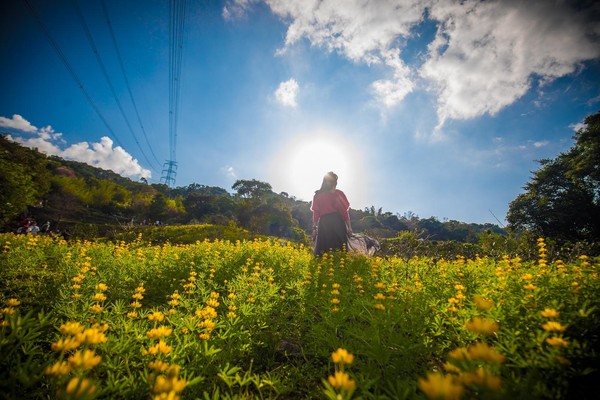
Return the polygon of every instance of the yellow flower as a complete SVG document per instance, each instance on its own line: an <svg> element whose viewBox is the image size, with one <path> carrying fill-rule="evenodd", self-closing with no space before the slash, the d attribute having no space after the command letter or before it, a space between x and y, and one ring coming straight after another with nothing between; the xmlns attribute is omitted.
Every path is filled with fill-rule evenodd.
<svg viewBox="0 0 600 400"><path fill-rule="evenodd" d="M494 348L484 343L479 342L468 347L468 353L469 359L474 359L496 363L504 363L505 357L494 349Z"/></svg>
<svg viewBox="0 0 600 400"><path fill-rule="evenodd" d="M66 323L61 325L59 329L62 335L75 335L83 332L84 328L80 323L76 322L68 322Z"/></svg>
<svg viewBox="0 0 600 400"><path fill-rule="evenodd" d="M551 308L545 308L544 310L540 312L543 317L550 318L558 318L559 314L560 313L556 310Z"/></svg>
<svg viewBox="0 0 600 400"><path fill-rule="evenodd" d="M477 368L475 371L466 373L461 375L461 379L464 384L468 386L472 386L485 387L497 391L499 391L501 387L501 381L500 377L494 375L482 368Z"/></svg>
<svg viewBox="0 0 600 400"><path fill-rule="evenodd" d="M522 276L522 280L533 280L534 278L535 277L531 274L527 273Z"/></svg>
<svg viewBox="0 0 600 400"><path fill-rule="evenodd" d="M149 362L148 366L153 370L160 373L160 372L164 372L168 368L168 364L165 362L161 360L155 360L150 362Z"/></svg>
<svg viewBox="0 0 600 400"><path fill-rule="evenodd" d="M349 391L354 390L356 386L356 382L352 380L346 372L336 371L334 374L328 377L329 382L335 389Z"/></svg>
<svg viewBox="0 0 600 400"><path fill-rule="evenodd" d="M102 301L106 300L107 296L102 293L96 293L91 299L95 301Z"/></svg>
<svg viewBox="0 0 600 400"><path fill-rule="evenodd" d="M158 344L152 346L147 350L143 350L143 355L154 355L162 353L163 354L169 354L172 349L171 345L170 347L165 341L160 340Z"/></svg>
<svg viewBox="0 0 600 400"><path fill-rule="evenodd" d="M499 329L498 325L494 321L484 318L479 317L475 317L468 321L465 325L466 329L472 332L480 334L490 335L496 333Z"/></svg>
<svg viewBox="0 0 600 400"><path fill-rule="evenodd" d="M553 321L549 321L543 325L542 328L547 331L554 331L561 332L565 330L567 328L566 327L557 322Z"/></svg>
<svg viewBox="0 0 600 400"><path fill-rule="evenodd" d="M71 355L68 360L69 364L74 368L82 368L86 370L93 368L101 362L102 358L101 356L95 354L92 350L87 349L82 351L80 350Z"/></svg>
<svg viewBox="0 0 600 400"><path fill-rule="evenodd" d="M95 304L90 307L90 311L91 311L95 313L99 313L103 311L103 307L102 306L98 304Z"/></svg>
<svg viewBox="0 0 600 400"><path fill-rule="evenodd" d="M104 291L108 290L108 286L105 284L101 283L97 285L96 284L95 289L100 291Z"/></svg>
<svg viewBox="0 0 600 400"><path fill-rule="evenodd" d="M386 298L386 296L381 293L377 293L373 298L375 299L373 300L379 300L377 301L385 300Z"/></svg>
<svg viewBox="0 0 600 400"><path fill-rule="evenodd" d="M148 319L150 320L154 320L158 322L162 322L164 319L164 315L163 313L159 311L156 311L148 315Z"/></svg>
<svg viewBox="0 0 600 400"><path fill-rule="evenodd" d="M88 396L95 392L96 387L89 379L80 377L73 377L68 383L66 389L66 393L67 393L76 397Z"/></svg>
<svg viewBox="0 0 600 400"><path fill-rule="evenodd" d="M138 313L136 311L132 311L127 313L127 317L133 319L138 317Z"/></svg>
<svg viewBox="0 0 600 400"><path fill-rule="evenodd" d="M83 333L76 335L76 338L80 340L82 343L91 344L95 344L106 343L107 339L106 335L100 330L96 328L87 328Z"/></svg>
<svg viewBox="0 0 600 400"><path fill-rule="evenodd" d="M469 355L466 349L462 347L458 348L457 348L449 353L448 352L448 357L452 358L458 361L465 361L469 359Z"/></svg>
<svg viewBox="0 0 600 400"><path fill-rule="evenodd" d="M137 300L142 300L144 297L142 293L135 293L132 295L132 299L133 298Z"/></svg>
<svg viewBox="0 0 600 400"><path fill-rule="evenodd" d="M330 302L332 303L330 304L340 304L340 300L337 298L332 298Z"/></svg>
<svg viewBox="0 0 600 400"><path fill-rule="evenodd" d="M552 338L547 338L546 341L549 345L557 347L567 347L569 344L569 342L559 337L550 337Z"/></svg>
<svg viewBox="0 0 600 400"><path fill-rule="evenodd" d="M137 301L135 301L131 303L130 302L130 306L133 308L141 308L142 306L142 304Z"/></svg>
<svg viewBox="0 0 600 400"><path fill-rule="evenodd" d="M21 303L18 299L14 298L10 298L6 300L5 304L9 307L16 307L20 305Z"/></svg>
<svg viewBox="0 0 600 400"><path fill-rule="evenodd" d="M523 286L525 288L523 289L529 290L533 290L537 289L537 286L532 284L527 284Z"/></svg>
<svg viewBox="0 0 600 400"><path fill-rule="evenodd" d="M332 353L332 359L334 363L348 364L348 365L352 364L354 357L353 355L346 350L342 348L338 348L335 352Z"/></svg>
<svg viewBox="0 0 600 400"><path fill-rule="evenodd" d="M210 339L210 335L207 333L201 333L203 334L199 334L199 338L202 340L208 340Z"/></svg>
<svg viewBox="0 0 600 400"><path fill-rule="evenodd" d="M217 308L220 304L218 301L212 298L208 300L207 299L206 305L213 308Z"/></svg>
<svg viewBox="0 0 600 400"><path fill-rule="evenodd" d="M176 377L166 377L162 375L156 377L153 389L154 393L179 392L183 391L187 383L185 379L180 379Z"/></svg>
<svg viewBox="0 0 600 400"><path fill-rule="evenodd" d="M76 337L66 337L68 338L59 339L56 343L52 343L51 347L53 351L57 352L64 351L69 351L74 349L80 346L81 344L81 340L80 340Z"/></svg>
<svg viewBox="0 0 600 400"><path fill-rule="evenodd" d="M210 296L211 299L215 299L215 300L219 298L220 295L218 294L220 293L212 292L211 291Z"/></svg>
<svg viewBox="0 0 600 400"><path fill-rule="evenodd" d="M433 399L456 400L460 399L464 391L463 386L458 382L454 376L450 375L444 375L438 372L434 373L428 372L426 379L420 378L418 381L419 388L425 393L428 398Z"/></svg>
<svg viewBox="0 0 600 400"><path fill-rule="evenodd" d="M66 361L59 361L45 369L45 374L48 375L68 375L71 370L71 369L68 362Z"/></svg>
<svg viewBox="0 0 600 400"><path fill-rule="evenodd" d="M465 287L463 285L459 284L455 285L454 288L455 290L460 291L465 290Z"/></svg>
<svg viewBox="0 0 600 400"><path fill-rule="evenodd" d="M486 299L479 295L475 295L474 297L474 301L477 309L481 311L485 311L490 309L494 306L494 302L488 299Z"/></svg>
<svg viewBox="0 0 600 400"><path fill-rule="evenodd" d="M146 333L147 338L157 339L168 336L172 333L172 329L165 326L159 326L161 327L151 329L151 330Z"/></svg>
<svg viewBox="0 0 600 400"><path fill-rule="evenodd" d="M385 310L385 306L384 305L380 303L376 303L374 306L375 309L380 310Z"/></svg>

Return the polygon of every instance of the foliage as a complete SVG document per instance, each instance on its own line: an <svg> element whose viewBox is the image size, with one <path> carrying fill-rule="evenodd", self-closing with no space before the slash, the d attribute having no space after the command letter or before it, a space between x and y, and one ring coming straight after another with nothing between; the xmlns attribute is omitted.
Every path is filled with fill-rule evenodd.
<svg viewBox="0 0 600 400"><path fill-rule="evenodd" d="M525 186L525 191L511 202L507 218L511 228L518 231L529 230L538 235L556 238L565 241L600 241L600 226L597 222L600 218L600 158L599 154L600 144L600 112L588 117L585 121L586 127L578 131L574 137L576 143L568 152L562 153L554 159L539 160L540 167Z"/></svg>
<svg viewBox="0 0 600 400"><path fill-rule="evenodd" d="M548 259L552 247L540 238L530 251L538 255L532 262L507 256L445 259L385 257L368 258L337 253L315 258L305 246L270 240L216 240L177 245L167 242L151 245L143 235L114 242L63 241L47 237L5 234L0 240L0 392L20 398L241 398L417 399L422 398L584 398L597 391L600 307L599 259L582 256L571 262Z"/></svg>

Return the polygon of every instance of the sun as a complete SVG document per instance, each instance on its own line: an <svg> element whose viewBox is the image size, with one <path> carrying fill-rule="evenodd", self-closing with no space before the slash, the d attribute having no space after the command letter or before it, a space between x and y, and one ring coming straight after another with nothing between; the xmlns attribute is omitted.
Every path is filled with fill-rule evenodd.
<svg viewBox="0 0 600 400"><path fill-rule="evenodd" d="M344 191L351 190L353 178L356 174L356 152L352 151L350 145L341 138L330 135L308 135L298 138L289 144L284 152L285 156L280 157L278 163L278 175L285 180L285 186L288 194L306 201L312 200L315 190L319 189L324 175L329 171L333 171L339 176L338 187Z"/></svg>

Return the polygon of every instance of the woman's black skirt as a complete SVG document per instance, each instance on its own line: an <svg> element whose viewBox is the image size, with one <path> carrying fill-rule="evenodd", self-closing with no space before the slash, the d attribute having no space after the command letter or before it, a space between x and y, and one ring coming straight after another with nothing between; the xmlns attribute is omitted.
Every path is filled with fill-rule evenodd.
<svg viewBox="0 0 600 400"><path fill-rule="evenodd" d="M347 249L347 230L346 225L342 217L336 212L320 216L318 224L317 238L316 240L314 252L315 255L322 255L323 253L338 250L342 250L345 244Z"/></svg>

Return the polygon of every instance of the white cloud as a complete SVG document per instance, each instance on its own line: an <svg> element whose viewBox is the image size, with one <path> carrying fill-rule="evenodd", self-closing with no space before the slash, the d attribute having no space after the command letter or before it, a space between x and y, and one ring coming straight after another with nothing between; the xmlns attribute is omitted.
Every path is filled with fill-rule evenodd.
<svg viewBox="0 0 600 400"><path fill-rule="evenodd" d="M221 168L221 172L228 178L233 179L237 179L237 174L234 168L234 167L227 165Z"/></svg>
<svg viewBox="0 0 600 400"><path fill-rule="evenodd" d="M440 22L436 38L429 46L430 56L421 71L422 76L432 81L438 92L438 114L442 123L446 118L459 119L471 119L487 113L493 115L525 94L530 89L533 76L539 76L543 83L574 72L580 62L600 56L600 47L587 36L591 28L582 17L569 8L566 3L541 0L522 2L504 0L493 2L466 1L462 4L441 1L431 8L431 17Z"/></svg>
<svg viewBox="0 0 600 400"><path fill-rule="evenodd" d="M537 141L533 143L533 146L536 148L540 148L548 145L549 143L549 141L545 140L541 141Z"/></svg>
<svg viewBox="0 0 600 400"><path fill-rule="evenodd" d="M574 132L578 132L579 130L587 128L587 124L580 122L581 123L577 123L569 125L570 128L573 129Z"/></svg>
<svg viewBox="0 0 600 400"><path fill-rule="evenodd" d="M275 92L275 97L280 104L284 106L294 108L298 105L296 100L299 90L299 86L296 80L292 78L285 82L281 82Z"/></svg>
<svg viewBox="0 0 600 400"><path fill-rule="evenodd" d="M477 0L381 0L377 1L347 0L263 0L288 26L282 53L301 39L306 39L314 46L337 53L356 63L385 65L391 72L391 78L376 79L371 85L374 95L383 106L390 107L402 101L408 93L416 89L415 75L423 78L425 84L430 84L438 98L437 112L441 127L446 119L471 119L487 114L493 115L514 102L531 89L534 79L539 79L541 85L576 71L582 62L600 57L600 47L595 39L600 35L600 26L587 18L595 13L588 8L595 6L590 2L587 9L575 10L572 2L562 1L532 0L525 2L514 0L481 1ZM402 50L406 42L413 37L416 28L426 17L438 24L437 34L428 47L424 65L411 70L402 58ZM232 17L247 13L259 0L230 0L224 8L224 15Z"/></svg>
<svg viewBox="0 0 600 400"><path fill-rule="evenodd" d="M127 177L138 177L151 178L151 170L142 168L136 159L135 159L120 146L113 148L113 141L107 137L102 137L98 143L79 142L62 149L61 145L65 144L61 133L56 133L50 125L41 129L37 129L21 116L15 115L12 120L0 116L0 124L7 124L2 126L24 132L33 133L34 137L23 137L19 135L7 135L9 139L31 148L36 148L44 154L57 156L67 159L86 163L99 168L110 170Z"/></svg>
<svg viewBox="0 0 600 400"><path fill-rule="evenodd" d="M0 127L5 128L18 130L23 132L32 133L37 131L36 127L32 125L20 115L14 114L12 118L0 117Z"/></svg>

